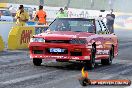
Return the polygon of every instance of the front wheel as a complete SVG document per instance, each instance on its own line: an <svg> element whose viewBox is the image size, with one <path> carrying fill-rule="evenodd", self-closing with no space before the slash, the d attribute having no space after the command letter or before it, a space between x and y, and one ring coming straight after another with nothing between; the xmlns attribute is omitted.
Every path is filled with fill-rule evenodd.
<svg viewBox="0 0 132 88"><path fill-rule="evenodd" d="M33 64L36 66L41 66L42 60L42 59L37 58L33 58Z"/></svg>
<svg viewBox="0 0 132 88"><path fill-rule="evenodd" d="M86 62L86 63L89 68L90 69L94 69L95 65L95 57L96 51L94 50L96 50L94 46L91 50L91 53L90 60Z"/></svg>

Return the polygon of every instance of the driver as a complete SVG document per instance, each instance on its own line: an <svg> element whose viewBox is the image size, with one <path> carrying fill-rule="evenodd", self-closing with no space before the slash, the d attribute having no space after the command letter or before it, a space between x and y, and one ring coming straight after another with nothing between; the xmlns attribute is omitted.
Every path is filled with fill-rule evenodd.
<svg viewBox="0 0 132 88"><path fill-rule="evenodd" d="M58 22L57 29L61 31L70 31L70 29L68 21L60 21L62 22Z"/></svg>

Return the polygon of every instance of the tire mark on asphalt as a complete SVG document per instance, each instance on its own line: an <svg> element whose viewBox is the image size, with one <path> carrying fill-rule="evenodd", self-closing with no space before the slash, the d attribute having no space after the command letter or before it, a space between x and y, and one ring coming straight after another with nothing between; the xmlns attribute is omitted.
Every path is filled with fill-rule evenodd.
<svg viewBox="0 0 132 88"><path fill-rule="evenodd" d="M58 79L56 79L52 81L50 81L46 83L40 84L36 86L28 86L25 88L44 88L45 85L49 85L55 83L59 83L61 81L66 80L70 78L76 78L74 77L78 78L76 77L80 76L80 72L79 74L73 74L69 76L66 77L64 76Z"/></svg>
<svg viewBox="0 0 132 88"><path fill-rule="evenodd" d="M119 71L113 74L108 75L102 78L103 79L110 79L122 74L128 73L128 72L132 71L132 69L128 69L120 71Z"/></svg>
<svg viewBox="0 0 132 88"><path fill-rule="evenodd" d="M32 61L30 59L29 60L25 60L17 62L11 63L4 65L0 65L0 69L6 67L16 66L19 65L28 64Z"/></svg>
<svg viewBox="0 0 132 88"><path fill-rule="evenodd" d="M5 84L1 83L2 86L1 87L3 86L3 88L5 87L6 88L25 88L27 86L32 85L33 86L45 83L50 82L52 81L50 80L57 80L59 78L65 77L65 78L69 77L69 74L73 73L71 74L76 74L76 72L70 71L71 72L65 71L56 70L58 71L56 72L52 71L51 73L43 73L41 76L39 73L36 78L36 74L34 78L34 74L32 79L31 75L30 77L31 77L30 79L28 75L28 78L16 79L12 81L14 82L9 81L11 82L5 82L3 83ZM45 74L47 75L42 75L44 74Z"/></svg>
<svg viewBox="0 0 132 88"><path fill-rule="evenodd" d="M53 71L48 72L44 73L41 73L34 75L22 77L14 79L8 81L0 82L0 85L6 85L18 83L23 81L27 80L31 79L29 80L33 79L46 75L52 73L59 71L60 70L55 70Z"/></svg>
<svg viewBox="0 0 132 88"><path fill-rule="evenodd" d="M44 73L52 71L53 69L45 68L45 70L44 70L40 68L36 68L32 69L28 69L23 71L24 70L10 73L5 73L0 75L0 82L3 81L5 81L18 78L26 76L28 76L40 73ZM54 70L55 70L56 69L54 69Z"/></svg>

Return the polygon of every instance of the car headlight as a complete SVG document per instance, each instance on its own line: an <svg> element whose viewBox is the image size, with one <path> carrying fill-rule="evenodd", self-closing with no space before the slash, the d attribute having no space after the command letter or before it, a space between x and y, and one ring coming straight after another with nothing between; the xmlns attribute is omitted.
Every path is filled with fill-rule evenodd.
<svg viewBox="0 0 132 88"><path fill-rule="evenodd" d="M32 38L31 37L30 42L45 42L45 39L41 38Z"/></svg>
<svg viewBox="0 0 132 88"><path fill-rule="evenodd" d="M86 44L86 40L84 39L71 39L70 43L73 44Z"/></svg>

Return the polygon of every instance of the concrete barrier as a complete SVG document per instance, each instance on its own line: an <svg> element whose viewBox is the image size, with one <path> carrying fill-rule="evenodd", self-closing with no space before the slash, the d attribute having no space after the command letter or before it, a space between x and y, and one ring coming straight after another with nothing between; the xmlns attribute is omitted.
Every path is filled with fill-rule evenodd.
<svg viewBox="0 0 132 88"><path fill-rule="evenodd" d="M1 36L0 37L0 51L3 51L5 46L3 40Z"/></svg>
<svg viewBox="0 0 132 88"><path fill-rule="evenodd" d="M33 26L16 26L12 27L12 28L9 33L8 38L8 49L12 50L21 49L27 49L28 48L28 44L30 41L30 39L33 35L38 34L39 34L46 31L48 27L49 26L39 25L35 25Z"/></svg>
<svg viewBox="0 0 132 88"><path fill-rule="evenodd" d="M0 21L0 34L2 37L5 44L6 46L8 42L8 35L11 29L15 23L11 22L4 22Z"/></svg>
<svg viewBox="0 0 132 88"><path fill-rule="evenodd" d="M14 26L16 27L13 27L9 33L8 40L8 49L12 50L19 49L27 49L28 48L28 44L30 40L30 39L35 33L35 28L31 26L26 26L22 27L18 26Z"/></svg>

